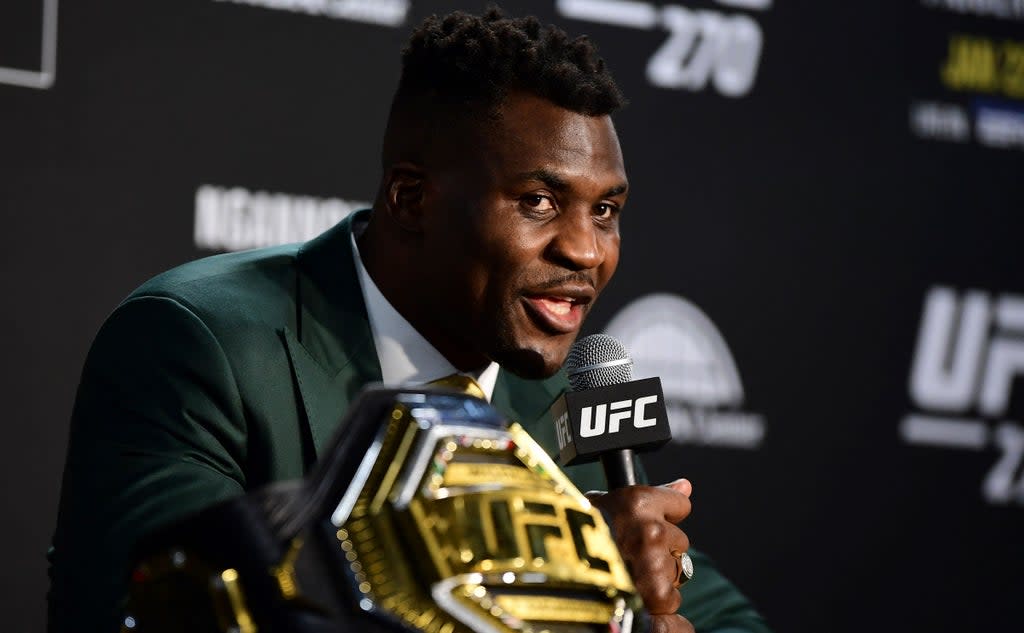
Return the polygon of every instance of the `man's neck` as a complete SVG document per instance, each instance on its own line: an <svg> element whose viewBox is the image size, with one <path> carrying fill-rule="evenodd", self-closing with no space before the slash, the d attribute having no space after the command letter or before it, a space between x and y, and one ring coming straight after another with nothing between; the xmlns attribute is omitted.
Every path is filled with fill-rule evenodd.
<svg viewBox="0 0 1024 633"><path fill-rule="evenodd" d="M382 373L385 384L422 384L456 373L463 373L478 381L489 399L493 391L499 369L496 363L485 362L472 366L460 366L455 364L431 343L398 308L397 303L388 296L366 266L369 253L365 251L372 243L365 240L365 231L362 238L354 241L354 258ZM359 227L353 227L354 236L359 234ZM397 297L405 294L392 294Z"/></svg>
<svg viewBox="0 0 1024 633"><path fill-rule="evenodd" d="M460 372L470 373L482 371L491 363L490 359L474 350L467 351L463 345L447 336L429 317L434 312L431 293L431 283L415 277L416 266L408 266L404 262L417 261L416 253L417 245L414 237L392 227L385 227L381 221L375 219L379 212L375 209L362 231L354 227L358 254L367 273L382 295L407 322ZM400 258L394 257L398 251L405 255Z"/></svg>

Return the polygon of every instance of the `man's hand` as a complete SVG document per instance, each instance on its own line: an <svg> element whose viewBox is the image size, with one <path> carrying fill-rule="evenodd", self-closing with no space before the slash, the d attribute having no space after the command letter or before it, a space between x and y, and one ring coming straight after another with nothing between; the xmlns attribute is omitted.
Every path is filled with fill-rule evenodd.
<svg viewBox="0 0 1024 633"><path fill-rule="evenodd" d="M681 597L676 584L680 569L678 561L673 552L686 552L689 547L688 537L677 525L691 512L690 495L693 487L688 480L680 479L662 486L629 486L606 493L596 492L587 493L590 500L611 517L613 533L621 554L629 568L637 589L651 618L652 633L693 633L694 629L690 622L676 613L681 603Z"/></svg>

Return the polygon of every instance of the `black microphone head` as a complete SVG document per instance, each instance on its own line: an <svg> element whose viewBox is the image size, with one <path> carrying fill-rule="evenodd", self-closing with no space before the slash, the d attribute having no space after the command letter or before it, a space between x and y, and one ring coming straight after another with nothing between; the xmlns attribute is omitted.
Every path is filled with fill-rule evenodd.
<svg viewBox="0 0 1024 633"><path fill-rule="evenodd" d="M570 349L565 365L565 369L573 391L582 391L624 383L632 381L632 361L624 346L614 337L606 334L593 334L577 340Z"/></svg>

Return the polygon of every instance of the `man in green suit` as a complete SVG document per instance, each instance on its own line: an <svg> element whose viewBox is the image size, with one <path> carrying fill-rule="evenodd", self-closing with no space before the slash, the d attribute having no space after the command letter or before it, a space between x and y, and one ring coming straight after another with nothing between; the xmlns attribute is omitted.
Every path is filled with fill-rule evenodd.
<svg viewBox="0 0 1024 633"><path fill-rule="evenodd" d="M146 532L211 504L276 481L301 478L316 460L352 400L366 383L424 383L458 371L475 378L494 406L523 425L550 452L557 448L547 408L567 384L559 370L590 306L616 270L619 247L618 217L629 187L610 114L624 101L592 45L528 19L508 19L492 11L481 17L458 13L425 21L410 39L383 143L383 178L372 210L358 213L309 243L212 257L181 266L146 282L119 305L101 328L87 358L75 404L58 522L51 554L50 629L56 631L115 631L131 547ZM690 483L681 480L665 486L639 486L594 497L607 514L657 631L719 631L768 631L748 601L696 551L697 575L685 588L682 618L673 550L686 552L689 542L677 525L689 512ZM600 470L592 466L567 470L582 491L604 488Z"/></svg>

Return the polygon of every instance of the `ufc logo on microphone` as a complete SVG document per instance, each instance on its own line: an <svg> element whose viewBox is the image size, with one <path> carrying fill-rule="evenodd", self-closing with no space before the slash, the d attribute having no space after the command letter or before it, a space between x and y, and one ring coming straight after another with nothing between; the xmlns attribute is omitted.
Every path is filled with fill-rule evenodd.
<svg viewBox="0 0 1024 633"><path fill-rule="evenodd" d="M659 378L653 377L575 392L569 391L562 394L551 406L550 415L555 425L555 435L559 444L559 460L562 465L575 465L598 460L605 452L629 448L637 452L644 452L656 449L672 438L664 402L663 390Z"/></svg>
<svg viewBox="0 0 1024 633"><path fill-rule="evenodd" d="M619 432L621 424L631 419L635 428L644 428L654 426L657 422L656 416L646 417L646 407L658 401L658 395L651 395L638 398L634 400L621 400L606 404L583 407L580 412L580 437L587 438Z"/></svg>

